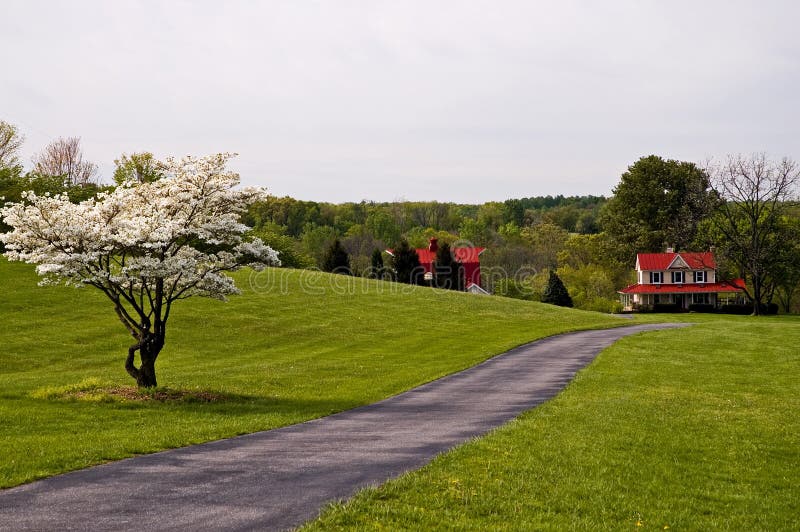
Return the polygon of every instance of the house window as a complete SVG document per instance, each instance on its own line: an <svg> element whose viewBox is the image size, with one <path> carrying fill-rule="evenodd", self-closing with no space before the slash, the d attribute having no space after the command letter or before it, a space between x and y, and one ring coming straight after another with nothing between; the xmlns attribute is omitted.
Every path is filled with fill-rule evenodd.
<svg viewBox="0 0 800 532"><path fill-rule="evenodd" d="M650 280L651 284L661 284L663 281L663 273L661 272L650 272Z"/></svg>
<svg viewBox="0 0 800 532"><path fill-rule="evenodd" d="M693 294L692 297L692 302L696 304L710 304L710 297L708 293L703 293L699 294Z"/></svg>
<svg viewBox="0 0 800 532"><path fill-rule="evenodd" d="M707 272L705 271L695 271L694 274L694 281L697 283L703 283L707 282Z"/></svg>
<svg viewBox="0 0 800 532"><path fill-rule="evenodd" d="M681 284L684 283L684 272L680 271L674 271L676 272L672 272L672 282L677 284Z"/></svg>

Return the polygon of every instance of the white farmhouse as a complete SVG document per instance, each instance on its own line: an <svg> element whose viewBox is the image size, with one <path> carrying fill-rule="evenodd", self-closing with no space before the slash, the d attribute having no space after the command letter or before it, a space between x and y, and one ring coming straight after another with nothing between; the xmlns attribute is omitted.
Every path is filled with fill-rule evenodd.
<svg viewBox="0 0 800 532"><path fill-rule="evenodd" d="M710 305L715 307L722 303L740 299L744 285L744 280L720 281L717 277L717 266L712 252L685 252L677 253L669 248L666 253L638 253L636 263L637 283L629 286L619 292L623 306L627 310L652 310L655 305L666 304L675 305L682 310L688 310L690 305Z"/></svg>

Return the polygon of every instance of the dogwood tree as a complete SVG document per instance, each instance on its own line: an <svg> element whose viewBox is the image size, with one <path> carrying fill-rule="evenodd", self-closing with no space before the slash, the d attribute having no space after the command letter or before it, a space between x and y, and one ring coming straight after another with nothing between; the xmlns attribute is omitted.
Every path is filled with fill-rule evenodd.
<svg viewBox="0 0 800 532"><path fill-rule="evenodd" d="M232 154L219 154L202 158L167 159L163 164L164 178L144 183L125 182L111 192L98 194L95 198L73 205L65 195L39 196L28 191L21 202L7 205L0 210L0 215L13 230L0 236L5 245L7 259L36 264L43 283L96 287L109 298L119 319L136 341L128 350L125 368L141 388L157 386L155 362L165 343L167 325L175 301L195 296L223 299L238 292L233 280L224 273L247 265L257 269L280 263L276 252L258 239L247 241L243 237L248 228L239 221L240 215L250 204L265 195L262 189L238 188L239 176L225 167ZM134 357L139 352L139 367Z"/></svg>

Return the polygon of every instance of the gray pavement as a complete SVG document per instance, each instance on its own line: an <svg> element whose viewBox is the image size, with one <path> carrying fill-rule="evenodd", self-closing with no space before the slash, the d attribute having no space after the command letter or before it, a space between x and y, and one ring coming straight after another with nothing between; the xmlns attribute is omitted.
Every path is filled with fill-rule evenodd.
<svg viewBox="0 0 800 532"><path fill-rule="evenodd" d="M316 516L326 502L349 497L361 488L378 484L429 462L435 455L501 425L557 394L573 377L603 349L621 337L645 331L675 327L684 324L657 324L573 333L552 337L516 348L479 365L374 404L294 426L128 459L57 476L0 492L0 530L280 530L295 527Z"/></svg>

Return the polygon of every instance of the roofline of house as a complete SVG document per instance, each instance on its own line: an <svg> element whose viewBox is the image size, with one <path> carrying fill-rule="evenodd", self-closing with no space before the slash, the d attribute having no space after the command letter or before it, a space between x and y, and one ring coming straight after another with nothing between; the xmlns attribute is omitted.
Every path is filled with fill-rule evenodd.
<svg viewBox="0 0 800 532"><path fill-rule="evenodd" d="M675 253L675 257L673 259L667 267L666 270L672 269L675 262L679 259L685 264L687 268L691 268L686 260L682 257L680 253Z"/></svg>
<svg viewBox="0 0 800 532"><path fill-rule="evenodd" d="M700 293L739 293L744 292L744 281L738 279L732 282L730 281L725 281L713 283L689 283L678 285L682 289L676 290L676 284L634 284L617 291L618 294L653 294L657 293L666 295L675 294ZM633 292L632 290L639 287L653 287L656 289L643 292Z"/></svg>
<svg viewBox="0 0 800 532"><path fill-rule="evenodd" d="M685 256L690 256L695 260L699 262L703 269L710 269L717 270L717 264L713 251L687 252L674 252L640 253L636 253L636 258L635 271L663 271L672 269L675 262L679 258L685 263L687 268L691 270L697 270L698 268L691 266ZM645 255L669 255L670 253L675 255L666 267L655 269L641 269L640 256ZM705 259L710 254L712 263L707 263Z"/></svg>

